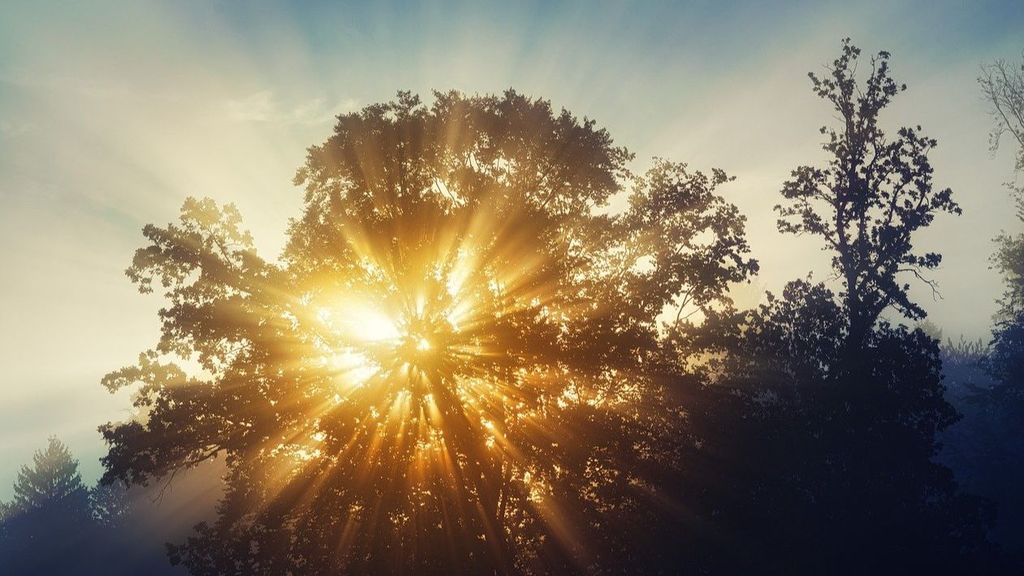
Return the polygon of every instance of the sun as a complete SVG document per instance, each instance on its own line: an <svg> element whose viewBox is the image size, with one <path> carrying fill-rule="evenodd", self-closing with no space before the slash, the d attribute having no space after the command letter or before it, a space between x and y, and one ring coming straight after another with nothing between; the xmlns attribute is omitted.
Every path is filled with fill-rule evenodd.
<svg viewBox="0 0 1024 576"><path fill-rule="evenodd" d="M373 285L362 294L342 291L322 299L316 315L319 326L318 348L328 364L340 367L338 376L344 386L360 386L372 380L386 388L397 385L413 376L449 380L468 366L484 351L479 333L469 334L459 324L475 317L477 326L487 324L478 318L480 312L471 300L457 290L438 290L437 285L451 287L455 285L448 277L427 279L421 282L390 283L386 290ZM384 298L372 296L381 293L388 294Z"/></svg>
<svg viewBox="0 0 1024 576"><path fill-rule="evenodd" d="M412 483L458 485L467 474L489 476L509 465L519 450L508 441L508 426L527 415L526 403L537 394L538 374L524 368L516 370L512 359L517 341L506 340L516 329L512 322L536 321L541 316L529 311L539 300L535 283L528 294L510 296L509 287L532 285L516 274L504 273L486 253L486 248L464 235L457 243L430 246L418 254L408 247L400 266L370 249L349 261L349 267L319 278L301 304L314 318L312 358L320 358L309 372L318 376L308 392L324 399L311 416L311 435L325 430L329 438L346 438L335 450L349 450L352 443L367 442L366 466L380 467L381 451L408 453L410 468L402 473ZM329 459L332 451L322 443L314 443L318 453ZM472 454L476 464L463 462L466 454ZM530 270L526 267L516 267L518 275Z"/></svg>

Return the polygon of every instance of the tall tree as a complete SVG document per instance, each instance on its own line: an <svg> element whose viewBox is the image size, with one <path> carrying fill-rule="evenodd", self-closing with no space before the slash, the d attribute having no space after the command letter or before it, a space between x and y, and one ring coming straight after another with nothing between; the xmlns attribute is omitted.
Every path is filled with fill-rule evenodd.
<svg viewBox="0 0 1024 576"><path fill-rule="evenodd" d="M928 153L936 143L916 129L900 128L891 141L880 123L880 113L904 87L889 77L888 52L873 57L865 84L858 83L855 73L860 51L847 40L826 75L810 74L814 92L829 103L839 118L838 126L822 128L829 160L823 167L798 167L782 190L779 226L781 233L806 233L822 238L841 286L838 296L824 285L798 280L750 312L712 311L701 328L680 331L678 347L711 351L702 372L710 383L706 410L692 419L696 445L690 458L697 470L715 472L687 478L688 491L701 495L697 507L719 538L711 562L712 570L790 574L979 573L999 568L997 559L990 561L982 508L958 489L949 470L931 461L938 450L937 434L956 420L956 411L944 400L937 342L919 329L911 330L880 319L887 309L916 321L926 315L922 307L910 299L905 274L928 282L923 273L939 264L939 254L914 250L914 235L941 213L960 213L948 189L934 191ZM742 551L729 556L730 546Z"/></svg>
<svg viewBox="0 0 1024 576"><path fill-rule="evenodd" d="M1024 59L1017 63L998 60L984 67L979 80L983 93L990 106L995 125L991 135L992 148L997 150L1004 135L1009 134L1016 147L1014 152L1016 160L1015 171L1017 175L1024 174ZM1003 232L997 239L998 249L992 260L1003 276L1005 288L997 318L996 340L998 343L1000 331L998 327L1008 327L1019 320L1018 316L1024 313L1024 232ZM1024 224L1024 187L1011 181L1008 186L1016 198L1018 205L1018 220Z"/></svg>
<svg viewBox="0 0 1024 576"><path fill-rule="evenodd" d="M937 213L961 213L949 189L933 190L932 182L933 169L927 155L938 143L920 133L920 128L901 127L891 140L879 124L880 113L906 85L897 83L889 74L889 53L883 51L871 59L869 75L862 89L854 75L860 50L845 40L840 55L825 75L809 74L815 94L830 103L840 119L839 125L820 129L827 139L823 147L829 158L828 164L820 167L802 166L793 171L792 178L783 185L782 194L788 202L778 206L780 232L798 234L806 233L821 237L832 256L832 267L843 282L842 298L850 323L848 340L852 350L862 346L880 314L889 307L913 321L925 317L925 311L908 297L909 284L902 279L907 273L932 286L921 272L937 267L942 257L935 252L916 253L912 243L914 232L930 224Z"/></svg>
<svg viewBox="0 0 1024 576"><path fill-rule="evenodd" d="M510 91L497 97L439 93L428 107L411 94L340 117L330 139L312 148L295 181L306 188L303 214L291 223L287 248L276 264L257 257L236 209L188 199L178 224L144 229L150 245L138 251L128 274L145 291L161 288L167 297L161 341L134 366L110 374L104 381L112 390L137 384L144 418L102 428L109 445L106 479L144 483L221 455L229 469L216 523L200 525L195 535L172 553L196 574L384 572L541 573L605 568L622 557L624 535L605 519L627 515L655 497L640 474L658 464L656 427L667 411L649 368L660 359L659 317L667 310L723 302L726 286L752 272L740 214L715 193L729 178L662 161L638 178L625 169L632 156L592 122ZM621 191L630 196L628 213L612 217L594 211ZM197 359L204 373L187 375L173 357Z"/></svg>

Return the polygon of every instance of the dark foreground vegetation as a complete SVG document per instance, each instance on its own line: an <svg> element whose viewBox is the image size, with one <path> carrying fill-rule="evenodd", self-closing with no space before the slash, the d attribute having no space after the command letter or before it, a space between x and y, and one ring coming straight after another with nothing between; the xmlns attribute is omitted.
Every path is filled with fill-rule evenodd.
<svg viewBox="0 0 1024 576"><path fill-rule="evenodd" d="M107 375L104 386L135 389L136 418L100 427L109 448L101 483L83 486L74 459L56 439L23 468L0 524L0 572L14 574L366 574L370 573L819 574L1021 574L1024 562L1024 234L1008 231L995 238L993 262L1006 280L989 343L941 343L909 286L927 282L942 257L915 243L921 230L960 214L953 191L934 185L929 153L938 144L918 127L890 128L882 112L906 87L891 77L887 52L868 58L846 41L839 56L810 85L836 119L823 129L825 163L794 168L776 208L779 232L814 237L831 256L833 282L797 279L753 309L737 309L728 288L757 274L744 235L745 217L718 194L731 178L662 160L640 175L627 169L633 156L593 123L511 91L497 97L438 93L429 107L411 94L340 117L331 138L312 148L295 181L306 188L304 211L291 222L288 245L279 261L260 258L234 207L189 199L175 224L148 227L128 274L142 291L163 291L162 338L137 364ZM995 114L994 142L1015 146L1018 171L1024 171L1024 70L999 61L983 70L981 87ZM140 530L169 480L198 471L220 500L190 532ZM607 215L593 209L624 198L624 209ZM186 358L202 368L189 374L174 361ZM1015 193L1024 222L1024 189Z"/></svg>

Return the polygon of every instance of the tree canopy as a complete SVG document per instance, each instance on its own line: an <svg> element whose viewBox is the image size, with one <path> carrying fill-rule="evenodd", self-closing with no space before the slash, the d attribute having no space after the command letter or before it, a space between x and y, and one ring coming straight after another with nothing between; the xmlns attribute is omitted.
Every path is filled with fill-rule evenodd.
<svg viewBox="0 0 1024 576"><path fill-rule="evenodd" d="M992 506L962 491L950 469L937 462L941 436L960 416L945 396L941 349L931 333L904 325L927 316L909 289L940 264L942 255L919 247L920 233L941 216L961 213L949 189L934 188L930 153L938 143L918 127L890 129L882 113L906 87L892 78L886 51L858 74L859 50L848 39L824 74L810 73L812 91L835 113L836 123L822 128L824 164L797 167L782 186L777 225L780 233L814 236L831 256L831 280L796 279L748 310L737 308L729 290L758 272L744 234L745 217L720 194L732 178L661 158L637 173L634 156L594 122L511 90L496 96L437 91L428 103L410 93L339 116L330 137L310 148L293 181L305 194L278 259L261 256L236 207L189 197L175 223L147 226L127 274L140 291L162 294L160 339L134 363L103 378L108 389L134 389L135 417L100 427L108 446L103 483L162 484L210 459L224 461L224 491L213 519L170 548L171 559L195 574L471 573L944 574L1013 572L1012 562L988 541ZM1018 306L1006 303L987 366L994 382L1017 382L1023 339ZM91 506L97 523L116 523L122 512L117 492L95 491ZM997 262L1009 278L1019 279L1017 240L1003 240ZM1013 94L989 68L982 84L1000 112ZM1002 132L1016 129L1012 115L1003 114Z"/></svg>
<svg viewBox="0 0 1024 576"><path fill-rule="evenodd" d="M664 160L638 176L626 169L632 156L593 122L509 90L498 97L437 93L429 106L411 94L340 117L330 139L312 148L295 181L306 189L303 213L290 224L287 248L277 262L258 257L235 207L189 199L178 223L143 230L149 244L137 252L128 273L142 291L161 290L166 298L160 341L133 366L109 374L103 382L112 390L136 384L139 419L102 427L109 446L106 478L145 483L216 456L228 462L227 488L215 523L204 526L172 555L196 574L259 574L394 571L437 572L550 572L598 566L617 553L615 527L602 525L609 514L627 513L653 497L644 471L658 468L657 426L669 413L657 375L677 371L663 354L661 323L683 322L683 311L727 306L726 288L757 270L744 239L742 215L716 193L729 179L721 170L707 174ZM617 195L626 195L627 209L613 216L596 211ZM188 372L178 365L193 360L202 370Z"/></svg>
<svg viewBox="0 0 1024 576"><path fill-rule="evenodd" d="M704 495L705 516L731 541L749 542L742 552L731 554L721 547L709 555L712 573L847 574L890 573L984 573L1002 569L1001 561L986 542L987 508L958 488L951 471L933 460L939 450L938 434L957 420L957 413L944 397L938 342L919 328L913 330L881 317L887 309L913 320L924 318L925 310L908 297L907 273L929 283L923 272L938 265L941 255L914 251L914 236L940 213L960 213L949 189L934 191L927 152L937 144L917 129L901 128L890 142L880 122L880 113L904 87L890 77L887 52L874 57L864 85L855 75L860 51L847 41L825 77L810 74L813 91L835 109L838 125L821 129L829 159L825 167L798 167L780 191L787 202L778 207L780 232L819 236L832 257L832 266L841 287L838 295L824 284L798 279L751 311L713 310L703 325L682 330L678 337L681 349L706 354L701 370L709 384L704 415L695 423L701 444L690 460L715 463L710 474L684 474L693 491Z"/></svg>
<svg viewBox="0 0 1024 576"><path fill-rule="evenodd" d="M852 342L864 337L884 310L891 307L913 321L925 317L925 311L908 297L909 285L901 279L908 273L931 285L921 272L939 266L941 254L914 252L912 237L916 231L931 224L937 213L961 213L950 189L932 190L933 169L927 155L938 142L921 134L921 128L901 127L890 141L879 123L880 113L905 86L890 78L888 53L883 51L871 59L869 76L861 89L855 75L860 50L845 40L840 54L824 76L809 73L815 94L832 105L840 120L838 127L823 127L820 132L828 138L823 148L830 156L827 167L798 167L783 187L782 195L789 202L778 206L780 232L819 235L832 255L832 266L843 282L843 295L850 320Z"/></svg>

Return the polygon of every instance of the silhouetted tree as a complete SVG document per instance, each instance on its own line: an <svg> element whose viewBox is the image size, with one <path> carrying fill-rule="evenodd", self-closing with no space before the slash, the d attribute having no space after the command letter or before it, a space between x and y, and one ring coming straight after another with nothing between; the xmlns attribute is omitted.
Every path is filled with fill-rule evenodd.
<svg viewBox="0 0 1024 576"><path fill-rule="evenodd" d="M892 325L880 316L887 309L917 321L926 312L909 298L904 273L928 282L921 273L938 265L940 255L914 251L913 233L930 224L937 213L960 213L948 189L934 191L927 153L936 143L916 129L900 128L891 141L879 124L879 114L903 88L890 78L887 52L872 59L866 84L859 85L854 74L860 51L847 41L825 77L810 74L814 92L832 105L840 120L837 128L822 128L829 160L824 167L799 167L781 191L788 202L778 208L780 232L821 236L842 287L838 296L823 285L802 281L790 283L779 298L769 294L767 303L747 312L712 311L702 328L678 333L680 350L708 350L710 359L699 369L709 382L709 408L692 420L697 449L691 457L697 472L683 485L698 496L697 507L718 541L711 540L708 564L714 572L752 571L779 574L980 573L1000 568L985 539L985 516L979 502L962 494L948 469L932 461L938 450L936 435L957 420L956 411L943 399L938 343L921 330Z"/></svg>
<svg viewBox="0 0 1024 576"><path fill-rule="evenodd" d="M0 564L7 573L21 575L67 573L71 570L85 574L97 573L100 558L93 556L89 545L93 526L89 502L89 491L83 484L77 469L78 465L65 445L51 436L47 448L34 453L32 465L24 465L19 472L14 487L14 497L4 515L2 540L0 540Z"/></svg>
<svg viewBox="0 0 1024 576"><path fill-rule="evenodd" d="M410 94L339 117L332 137L311 149L295 180L306 187L303 214L290 224L288 245L279 264L258 257L235 209L189 199L177 224L143 230L151 245L139 250L128 273L144 292L160 287L167 297L161 341L136 364L105 377L110 390L139 384L140 419L102 428L110 448L105 479L144 483L218 456L227 460L226 490L215 523L205 524L171 555L196 574L455 573L596 571L622 565L641 536L625 526L642 526L643 513L656 508L663 480L664 424L680 420L656 374L674 371L664 354L659 317L724 304L726 287L755 271L743 235L743 218L715 192L728 178L718 170L708 175L662 160L641 177L625 170L631 155L590 121L510 91L499 97L438 93L429 108ZM627 212L602 216L594 211L622 190L630 195ZM175 357L196 360L203 370L191 376L175 364Z"/></svg>
<svg viewBox="0 0 1024 576"><path fill-rule="evenodd" d="M17 511L33 510L56 504L65 507L71 513L79 515L88 514L88 491L82 481L77 469L79 463L74 460L66 446L55 437L51 437L45 450L37 451L33 457L33 466L24 465L19 472L14 487L13 508Z"/></svg>
<svg viewBox="0 0 1024 576"><path fill-rule="evenodd" d="M942 257L935 253L915 254L911 240L914 232L929 225L937 213L961 213L949 189L932 190L932 168L927 154L938 142L920 134L920 128L901 127L890 141L879 124L879 115L898 93L907 88L890 78L887 51L872 59L870 73L863 89L859 88L854 73L859 50L846 41L842 53L824 77L809 73L815 94L829 102L841 120L839 127L822 127L830 162L824 167L803 166L796 169L781 191L789 203L778 206L780 232L798 234L807 233L821 237L832 254L832 267L842 280L844 306L850 321L848 341L852 350L859 348L883 310L891 308L913 321L925 317L924 310L908 298L909 285L901 279L908 273L931 285L921 272L939 265Z"/></svg>
<svg viewBox="0 0 1024 576"><path fill-rule="evenodd" d="M77 469L77 463L65 445L52 437L47 448L36 453L32 465L23 466L14 487L15 500L8 504L0 503L0 573L13 576L62 574L120 576L182 574L169 564L163 541L137 529L145 523L134 508L134 502L122 484L100 485L90 489L83 484Z"/></svg>

